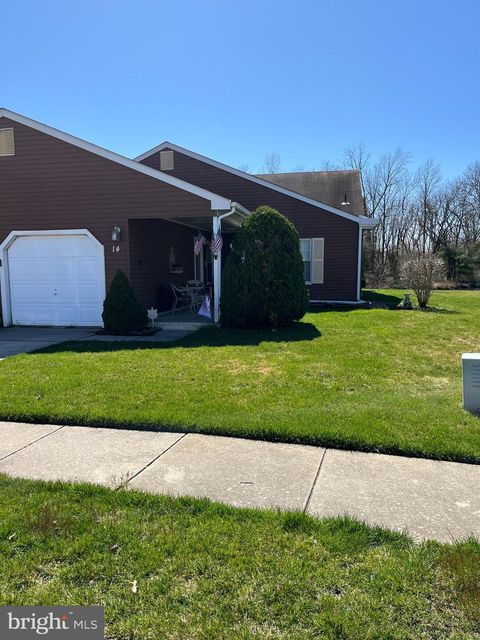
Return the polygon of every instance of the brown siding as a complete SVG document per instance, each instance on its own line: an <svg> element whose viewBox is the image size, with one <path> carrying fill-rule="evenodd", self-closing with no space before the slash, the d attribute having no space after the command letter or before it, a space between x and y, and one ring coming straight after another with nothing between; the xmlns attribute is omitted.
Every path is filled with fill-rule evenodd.
<svg viewBox="0 0 480 640"><path fill-rule="evenodd" d="M175 151L174 156L174 169L168 173L238 202L251 210L265 203L277 209L291 220L296 227L299 234L302 238L321 237L325 238L324 284L310 286L310 299L357 300L358 224L261 185ZM155 153L141 162L153 168L159 169L159 153Z"/></svg>
<svg viewBox="0 0 480 640"><path fill-rule="evenodd" d="M172 297L168 285L168 281L179 286L194 278L194 265L193 240L196 230L174 223L161 220L130 220L129 228L130 246L130 277L131 283L140 301L147 307L153 306L161 310L167 309L171 305ZM174 250L176 262L183 266L183 274L174 274L169 272L169 259L171 246Z"/></svg>
<svg viewBox="0 0 480 640"><path fill-rule="evenodd" d="M159 218L212 215L209 201L162 182L33 129L0 117L0 127L14 127L16 156L0 157L0 243L13 230L29 230L87 228L105 247L107 287L116 270L120 269L129 274L129 218ZM120 253L112 253L111 233L113 226L118 224L123 229Z"/></svg>

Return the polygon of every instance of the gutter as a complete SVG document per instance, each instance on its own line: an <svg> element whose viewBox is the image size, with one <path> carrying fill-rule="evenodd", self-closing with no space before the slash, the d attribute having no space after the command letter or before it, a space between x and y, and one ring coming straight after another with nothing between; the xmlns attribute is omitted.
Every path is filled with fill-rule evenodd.
<svg viewBox="0 0 480 640"><path fill-rule="evenodd" d="M359 224L362 229L373 229L379 224L380 220L375 218L370 218L366 216L358 216L359 220Z"/></svg>
<svg viewBox="0 0 480 640"><path fill-rule="evenodd" d="M247 217L250 213L250 211L238 203L236 202L231 202L231 209L225 213L219 216L218 215L218 220L221 220L234 214L234 213L238 213L243 217Z"/></svg>

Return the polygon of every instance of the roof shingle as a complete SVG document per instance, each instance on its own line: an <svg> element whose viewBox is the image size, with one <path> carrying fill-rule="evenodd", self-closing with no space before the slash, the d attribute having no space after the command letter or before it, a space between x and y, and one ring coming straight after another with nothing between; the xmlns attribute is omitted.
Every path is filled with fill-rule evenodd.
<svg viewBox="0 0 480 640"><path fill-rule="evenodd" d="M257 174L257 177L318 201L356 215L365 215L364 204L359 170L337 170L335 171L319 171L264 174ZM349 204L341 204L345 202Z"/></svg>

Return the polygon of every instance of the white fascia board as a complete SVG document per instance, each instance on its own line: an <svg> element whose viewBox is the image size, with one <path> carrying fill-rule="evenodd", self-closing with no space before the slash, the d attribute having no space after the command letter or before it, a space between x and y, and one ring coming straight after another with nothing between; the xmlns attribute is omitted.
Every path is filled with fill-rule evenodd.
<svg viewBox="0 0 480 640"><path fill-rule="evenodd" d="M370 218L366 216L363 216L359 217L362 228L367 230L375 228L379 223L379 219L374 218Z"/></svg>
<svg viewBox="0 0 480 640"><path fill-rule="evenodd" d="M161 144L133 159L138 162L166 148L173 150L210 165L265 187L329 212L354 222L363 226L365 222L371 223L371 219L365 216L361 216L349 213L327 204L300 194L229 166L169 142L166 141Z"/></svg>
<svg viewBox="0 0 480 640"><path fill-rule="evenodd" d="M4 108L0 108L0 118L4 117L23 125L34 129L80 148L133 170L210 201L212 210L227 210L231 208L231 201L224 197L179 179L163 172L148 167L126 157L84 140Z"/></svg>

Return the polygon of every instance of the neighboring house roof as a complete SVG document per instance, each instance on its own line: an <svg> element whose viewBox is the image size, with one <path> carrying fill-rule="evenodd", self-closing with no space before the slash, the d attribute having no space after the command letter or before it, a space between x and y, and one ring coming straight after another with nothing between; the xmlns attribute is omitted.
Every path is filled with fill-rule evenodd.
<svg viewBox="0 0 480 640"><path fill-rule="evenodd" d="M261 174L257 175L257 177L268 181L303 195L356 215L364 215L364 204L360 176L360 172L356 170L336 170L334 171L319 171Z"/></svg>
<svg viewBox="0 0 480 640"><path fill-rule="evenodd" d="M116 153L34 120L4 108L0 108L0 118L4 117L15 122L34 129L102 157L129 168L134 171L141 173L195 195L210 201L212 210L218 210L225 211L230 209L237 203L232 203L229 199L211 192L162 172L151 168Z"/></svg>
<svg viewBox="0 0 480 640"><path fill-rule="evenodd" d="M373 228L378 224L377 220L363 215L364 208L363 201L358 213L352 213L348 211L342 210L341 206L335 206L300 193L275 183L266 179L262 176L257 176L246 173L217 161L169 142L165 141L159 145L136 157L134 160L140 162L153 154L165 149L170 149L243 178L274 190L301 201L357 223L362 227L366 229Z"/></svg>

